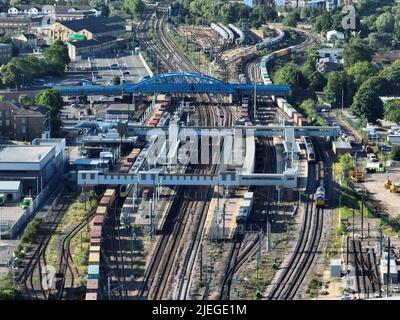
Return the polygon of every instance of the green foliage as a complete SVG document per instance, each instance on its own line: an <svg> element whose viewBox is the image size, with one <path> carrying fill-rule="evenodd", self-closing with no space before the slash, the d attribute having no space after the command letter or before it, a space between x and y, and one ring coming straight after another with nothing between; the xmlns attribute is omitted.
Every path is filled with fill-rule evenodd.
<svg viewBox="0 0 400 320"><path fill-rule="evenodd" d="M400 161L400 145L393 145L392 148L390 155L391 159L396 161Z"/></svg>
<svg viewBox="0 0 400 320"><path fill-rule="evenodd" d="M11 278L9 277L4 277L0 279L0 300L14 300L21 299L22 297L22 289L19 285L15 284Z"/></svg>
<svg viewBox="0 0 400 320"><path fill-rule="evenodd" d="M63 100L60 92L54 89L45 89L36 96L35 101L38 105L44 106L48 108L50 113L50 123L52 134L58 131L62 124L62 122L60 118L61 114L61 110L63 107Z"/></svg>
<svg viewBox="0 0 400 320"><path fill-rule="evenodd" d="M351 105L351 100L354 93L354 86L353 79L344 71L336 71L328 74L327 80L327 84L324 89L324 95L327 102L331 103L333 107L337 107L341 106L342 102L342 94L343 96L343 102L345 106Z"/></svg>
<svg viewBox="0 0 400 320"><path fill-rule="evenodd" d="M44 75L60 75L64 74L65 66L70 62L67 48L61 41L56 41L53 45L46 50L44 54L45 59L41 60L32 56L16 57L11 59L9 63L0 67L0 72L1 84L8 87L11 86L27 85L32 84L33 80Z"/></svg>
<svg viewBox="0 0 400 320"><path fill-rule="evenodd" d="M395 123L400 124L400 99L395 99L397 100L391 100L385 103L384 106L384 119Z"/></svg>
<svg viewBox="0 0 400 320"><path fill-rule="evenodd" d="M378 72L376 68L368 61L359 61L346 70L348 74L352 76L354 80L354 84L358 87L365 81L369 78L377 74Z"/></svg>
<svg viewBox="0 0 400 320"><path fill-rule="evenodd" d="M262 4L251 7L246 6L244 3L234 2L228 2L222 3L217 0L183 0L182 3L184 10L180 10L180 21L184 21L188 24L195 24L216 22L229 23L235 23L249 27L258 28L262 25L270 21L275 21L278 16L277 12L273 6Z"/></svg>
<svg viewBox="0 0 400 320"><path fill-rule="evenodd" d="M327 31L332 30L333 20L329 14L328 12L324 11L316 20L314 24L313 23L313 28L316 32L320 33L322 31Z"/></svg>
<svg viewBox="0 0 400 320"><path fill-rule="evenodd" d="M311 99L310 99L303 101L302 104L301 103L300 108L306 116L307 120L310 124L317 125L327 125L327 122L317 114L317 106L315 101Z"/></svg>
<svg viewBox="0 0 400 320"><path fill-rule="evenodd" d="M384 112L383 103L379 97L385 89L385 85L386 81L381 77L376 76L372 77L363 83L357 92L353 100L353 104L351 105L351 109L352 113L358 117L364 118L371 122L376 123L378 119L382 119Z"/></svg>
<svg viewBox="0 0 400 320"><path fill-rule="evenodd" d="M23 105L25 106L29 106L32 102L28 95L24 94L23 94L18 97L18 102Z"/></svg>
<svg viewBox="0 0 400 320"><path fill-rule="evenodd" d="M29 223L25 231L21 241L22 243L22 245L31 243L33 239L39 230L40 228L40 226L43 221L43 219L39 217L36 217Z"/></svg>
<svg viewBox="0 0 400 320"><path fill-rule="evenodd" d="M370 61L374 52L371 49L368 44L367 44L362 40L358 38L354 38L353 41L345 45L343 54L344 62L346 68L350 67L354 64L359 61Z"/></svg>
<svg viewBox="0 0 400 320"><path fill-rule="evenodd" d="M382 14L376 19L375 26L377 28L378 32L383 33L389 33L393 32L394 28L395 21L394 17L391 13L387 12Z"/></svg>
<svg viewBox="0 0 400 320"><path fill-rule="evenodd" d="M144 13L145 7L145 3L141 0L125 0L124 2L124 6L128 11L129 13L135 17L139 17L140 15Z"/></svg>
<svg viewBox="0 0 400 320"><path fill-rule="evenodd" d="M380 76L384 78L386 80L384 84L385 87L380 90L382 96L383 94L392 95L398 95L400 91L400 60L397 60L390 66L384 69L380 74Z"/></svg>
<svg viewBox="0 0 400 320"><path fill-rule="evenodd" d="M65 66L71 61L68 54L68 49L66 45L61 41L57 40L47 49L45 50L44 55L46 63L46 69L47 73L54 75L63 75L65 70Z"/></svg>
<svg viewBox="0 0 400 320"><path fill-rule="evenodd" d="M320 72L318 71L316 71L312 73L308 79L309 85L312 88L317 91L321 91L327 84L327 80L324 75Z"/></svg>
<svg viewBox="0 0 400 320"><path fill-rule="evenodd" d="M289 13L282 21L285 26L296 27L299 20L300 20L300 16L298 12L296 11L292 11L294 12Z"/></svg>
<svg viewBox="0 0 400 320"><path fill-rule="evenodd" d="M304 85L304 78L301 71L300 70L296 65L292 63L287 63L284 67L279 69L274 75L274 83L279 84L289 84L295 87L301 86Z"/></svg>

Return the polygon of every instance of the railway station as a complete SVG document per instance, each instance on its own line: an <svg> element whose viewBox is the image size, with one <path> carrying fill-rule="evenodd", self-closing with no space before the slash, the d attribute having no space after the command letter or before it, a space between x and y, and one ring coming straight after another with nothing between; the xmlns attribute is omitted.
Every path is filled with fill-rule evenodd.
<svg viewBox="0 0 400 320"><path fill-rule="evenodd" d="M399 67L395 62L381 60L395 55L375 50L376 42L368 35L381 33L381 25L373 26L354 41L347 37L335 39L329 35L341 33L321 24L312 1L304 1L289 9L280 1L256 4L211 0L203 7L198 1L146 2L122 7L106 3L100 9L62 5L54 13L66 11L73 20L52 22L47 36L45 29L30 26L35 48L4 63L3 75L4 99L15 104L15 108L0 110L0 281L4 273L9 284L5 294L0 282L0 299L6 294L33 300L309 300L340 300L392 298L400 294L399 260L400 252L398 208L400 151L396 143L400 131L386 111L397 106L397 97L377 104L373 112L364 104L377 94L367 89L372 77L391 83ZM330 54L328 63L340 64L351 92L332 90L330 68L320 69L324 51ZM46 14L46 6L14 5L0 20L9 20L9 15L26 16L36 21ZM357 41L368 43L372 64L344 54L348 47L355 52L365 49ZM341 3L318 0L318 6L333 16L340 15ZM45 129L34 132L36 140L19 141L35 120ZM374 11L373 18L390 13L397 25L396 7L389 5ZM38 55L44 68L22 70L23 63L35 64ZM44 109L39 121L30 111L39 105ZM370 15L360 10L361 21L368 21ZM104 20L108 23L104 31L98 23ZM395 39L386 32L390 39L395 52ZM6 73L15 69L15 78ZM238 9L246 15L234 16ZM391 84L387 95L395 93ZM104 39L114 37L108 46Z"/></svg>

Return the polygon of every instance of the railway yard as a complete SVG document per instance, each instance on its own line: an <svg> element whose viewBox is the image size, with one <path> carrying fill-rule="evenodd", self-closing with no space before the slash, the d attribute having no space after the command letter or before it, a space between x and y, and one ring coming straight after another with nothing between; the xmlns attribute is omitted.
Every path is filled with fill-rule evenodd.
<svg viewBox="0 0 400 320"><path fill-rule="evenodd" d="M273 83L274 62L292 55L302 58L306 49L321 43L321 39L305 29L285 27L281 24L268 24L268 36L263 39L261 30L241 29L232 24L191 25L171 23L171 9L166 4L148 5L136 28L136 40L141 53L127 50L96 55L84 60L71 62L65 78L54 80L54 88L60 91L64 102L61 117L69 159L57 187L52 188L27 230L19 236L21 242L13 242L17 258L8 258L4 250L0 250L0 260L14 261L0 270L3 274L12 271L13 281L22 288L22 299L39 300L341 300L394 297L400 294L397 275L400 253L398 230L393 227L391 218L397 220L400 207L399 194L390 188L400 182L400 170L394 167L366 174L356 180L357 162L369 163L365 153L359 152L356 166L346 178L332 147L344 125L339 118L327 119L326 126L313 126L302 109L289 103L290 87ZM35 222L39 227L28 237L27 233ZM121 85L112 84L120 76Z"/></svg>

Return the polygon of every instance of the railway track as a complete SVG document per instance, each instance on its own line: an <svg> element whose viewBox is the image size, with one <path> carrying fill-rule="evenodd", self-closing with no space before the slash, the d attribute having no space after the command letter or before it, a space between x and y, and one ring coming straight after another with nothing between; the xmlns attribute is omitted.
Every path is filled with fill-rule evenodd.
<svg viewBox="0 0 400 320"><path fill-rule="evenodd" d="M380 280L378 268L376 259L376 255L373 249L363 250L361 240L350 240L350 246L349 250L351 255L351 264L353 264L354 268L356 284L356 288L360 298L368 298L372 295L381 294L381 289L382 285Z"/></svg>
<svg viewBox="0 0 400 320"><path fill-rule="evenodd" d="M44 223L45 224L43 233L40 241L33 254L28 261L22 272L17 278L17 282L23 285L30 299L43 300L48 300L48 289L44 283L43 273L47 267L46 254L46 250L49 244L51 236L57 228L68 207L69 202L65 196L63 201L55 206Z"/></svg>
<svg viewBox="0 0 400 320"><path fill-rule="evenodd" d="M318 164L309 166L309 172L307 185L307 189L305 195L305 209L302 226L300 232L299 238L294 251L288 263L279 278L275 286L269 295L269 299L274 300L290 300L294 299L300 288L314 261L318 251L322 234L323 222L324 208L316 208L313 204L313 195L318 183L317 178ZM314 142L315 150L318 158L323 162L322 154L319 144Z"/></svg>
<svg viewBox="0 0 400 320"><path fill-rule="evenodd" d="M95 211L92 211L87 215L79 222L72 227L63 238L61 244L61 248L60 261L58 271L58 275L61 279L60 284L60 288L55 292L51 294L52 299L62 300L65 299L69 299L71 296L70 291L66 291L67 278L68 272L70 275L69 288L72 289L74 288L74 282L75 274L79 274L78 269L74 266L73 259L71 252L71 242L74 237L86 226L95 215ZM50 294L49 297L50 300Z"/></svg>

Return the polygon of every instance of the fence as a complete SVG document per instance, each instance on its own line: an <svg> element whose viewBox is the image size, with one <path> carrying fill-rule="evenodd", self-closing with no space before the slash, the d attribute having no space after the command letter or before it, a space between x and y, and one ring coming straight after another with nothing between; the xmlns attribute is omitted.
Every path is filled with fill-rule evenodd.
<svg viewBox="0 0 400 320"><path fill-rule="evenodd" d="M147 63L143 57L140 51L139 54L140 55L138 55L145 68L148 73L150 77L153 77L154 75L152 71Z"/></svg>

